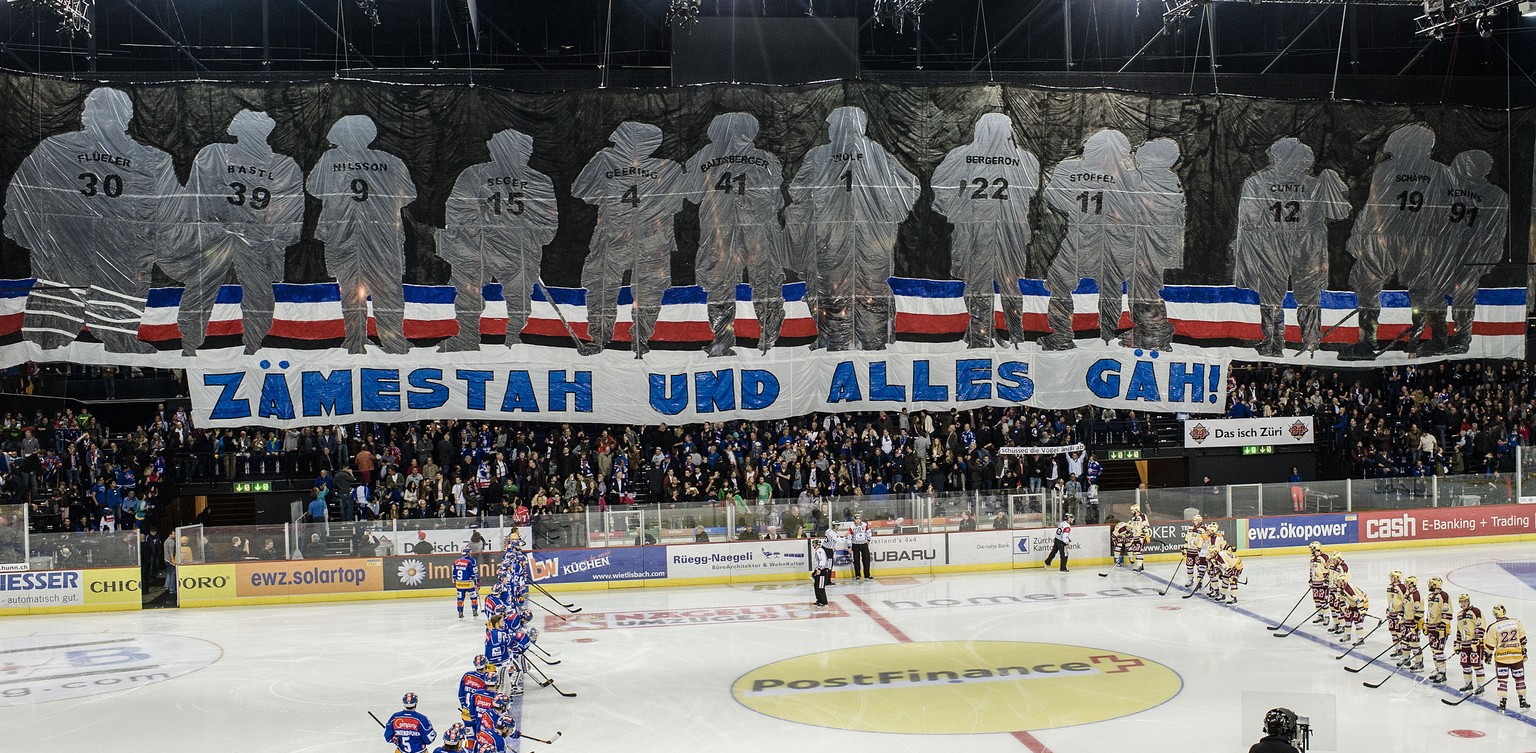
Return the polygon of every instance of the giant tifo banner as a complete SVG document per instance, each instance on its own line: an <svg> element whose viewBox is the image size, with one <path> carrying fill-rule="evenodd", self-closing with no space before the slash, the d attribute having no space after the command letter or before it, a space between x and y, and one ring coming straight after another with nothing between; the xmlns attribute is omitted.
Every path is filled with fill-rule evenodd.
<svg viewBox="0 0 1536 753"><path fill-rule="evenodd" d="M1510 271L1529 258L1530 154L1536 112L1150 95L986 85L915 87L854 82L783 88L723 86L549 94L343 82L295 85L166 84L122 89L6 74L0 84L9 117L0 128L0 365L49 360L187 368L202 425L323 423L303 409L308 396L384 419L526 411L526 418L673 421L887 407L1095 404L1201 413L1221 409L1220 387L1174 399L1173 365L1217 375L1231 358L1360 364L1523 355L1526 294ZM1135 376L1147 354L1162 354L1157 385ZM1119 365L1117 387L1105 379L1105 361Z"/></svg>

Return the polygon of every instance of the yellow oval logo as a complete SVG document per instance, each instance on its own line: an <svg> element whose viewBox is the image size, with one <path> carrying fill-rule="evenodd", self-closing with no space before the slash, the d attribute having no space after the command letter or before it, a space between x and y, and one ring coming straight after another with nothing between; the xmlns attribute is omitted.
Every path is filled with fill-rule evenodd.
<svg viewBox="0 0 1536 753"><path fill-rule="evenodd" d="M919 734L970 734L1042 730L1105 721L1138 713L1162 704L1179 693L1183 683L1175 671L1152 660L1115 650L1047 643L980 641L903 643L839 649L790 658L755 669L734 681L732 695L747 708L776 718L829 728Z"/></svg>

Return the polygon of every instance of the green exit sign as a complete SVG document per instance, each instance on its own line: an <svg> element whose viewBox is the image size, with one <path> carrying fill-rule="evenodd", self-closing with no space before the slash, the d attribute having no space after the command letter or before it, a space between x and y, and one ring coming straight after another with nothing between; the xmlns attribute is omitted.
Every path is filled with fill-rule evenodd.
<svg viewBox="0 0 1536 753"><path fill-rule="evenodd" d="M233 484L233 493L253 493L272 492L272 487L271 482L238 482Z"/></svg>
<svg viewBox="0 0 1536 753"><path fill-rule="evenodd" d="M1268 455L1273 454L1275 448L1271 445L1260 445L1256 446L1242 446L1242 455Z"/></svg>
<svg viewBox="0 0 1536 753"><path fill-rule="evenodd" d="M1107 456L1109 460L1138 460L1142 459L1142 451L1137 448L1132 450L1109 450Z"/></svg>

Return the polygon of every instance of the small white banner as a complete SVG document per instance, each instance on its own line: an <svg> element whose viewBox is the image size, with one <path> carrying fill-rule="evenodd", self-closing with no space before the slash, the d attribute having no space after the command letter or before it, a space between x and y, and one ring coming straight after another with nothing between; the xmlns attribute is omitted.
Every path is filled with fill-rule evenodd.
<svg viewBox="0 0 1536 753"><path fill-rule="evenodd" d="M1237 419L1206 419L1192 418L1185 421L1183 427L1185 448L1196 448L1269 445L1274 446L1309 445L1314 443L1314 429L1313 418L1309 416L1280 417Z"/></svg>

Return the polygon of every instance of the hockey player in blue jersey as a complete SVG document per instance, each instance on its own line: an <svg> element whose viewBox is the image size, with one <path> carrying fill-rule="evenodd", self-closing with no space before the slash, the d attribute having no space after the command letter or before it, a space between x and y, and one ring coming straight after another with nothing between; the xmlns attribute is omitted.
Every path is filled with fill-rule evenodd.
<svg viewBox="0 0 1536 753"><path fill-rule="evenodd" d="M469 694L468 718L465 722L466 726L473 732L480 728L484 719L489 715L495 715L496 701L499 695L492 687L482 689L472 690Z"/></svg>
<svg viewBox="0 0 1536 753"><path fill-rule="evenodd" d="M462 676L458 692L462 720L469 723L473 717L473 693L481 691L486 691L492 687L496 679L493 673L487 669L488 661L485 655L481 653L473 657L474 668Z"/></svg>
<svg viewBox="0 0 1536 753"><path fill-rule="evenodd" d="M502 688L505 680L505 665L510 658L512 637L505 624L505 614L502 610L492 614L486 633L484 653L491 671L496 674L495 687Z"/></svg>
<svg viewBox="0 0 1536 753"><path fill-rule="evenodd" d="M436 738L436 733L427 717L416 711L418 696L414 693L406 693L402 700L405 709L392 715L384 725L384 739L394 745L399 753L424 753Z"/></svg>
<svg viewBox="0 0 1536 753"><path fill-rule="evenodd" d="M510 584L505 574L492 587L485 600L486 610L488 615L494 614L498 611L510 607Z"/></svg>
<svg viewBox="0 0 1536 753"><path fill-rule="evenodd" d="M465 546L461 552L461 556L452 565L452 577L456 591L456 605L459 619L463 619L464 614L463 609L466 592L471 602L472 616L478 616L479 587L478 563L469 546Z"/></svg>
<svg viewBox="0 0 1536 753"><path fill-rule="evenodd" d="M506 753L506 740L510 738L515 739L518 735L515 721L510 713L502 713L497 717L492 725L484 726L479 730L476 736L476 750L491 753Z"/></svg>
<svg viewBox="0 0 1536 753"><path fill-rule="evenodd" d="M456 723L444 733L443 744L433 753L465 753L465 745L472 741L473 735L463 723Z"/></svg>

